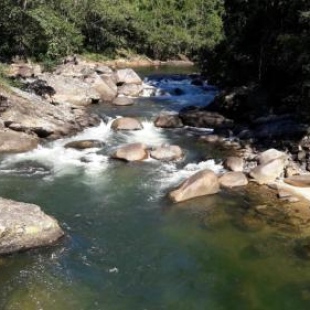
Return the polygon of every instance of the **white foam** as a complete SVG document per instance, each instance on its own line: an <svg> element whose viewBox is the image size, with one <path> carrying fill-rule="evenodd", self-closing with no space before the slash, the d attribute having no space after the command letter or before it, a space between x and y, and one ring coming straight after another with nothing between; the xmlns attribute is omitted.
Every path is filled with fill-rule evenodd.
<svg viewBox="0 0 310 310"><path fill-rule="evenodd" d="M52 142L45 146L40 146L34 150L29 152L8 156L1 162L0 169L4 171L9 169L15 165L22 162L33 161L41 164L51 170L54 176L58 176L75 173L78 168L84 168L85 173L97 173L106 169L108 157L104 155L95 153L99 150L97 148L93 148L82 150L77 150L63 147L69 142L87 139L95 139L104 142L108 137L110 133L110 123L106 125L102 122L98 127L89 128L73 137L62 139Z"/></svg>

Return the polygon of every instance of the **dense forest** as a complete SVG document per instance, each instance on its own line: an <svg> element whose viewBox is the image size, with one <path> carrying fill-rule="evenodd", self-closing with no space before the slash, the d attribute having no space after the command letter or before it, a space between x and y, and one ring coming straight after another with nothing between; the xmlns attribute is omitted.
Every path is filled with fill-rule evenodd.
<svg viewBox="0 0 310 310"><path fill-rule="evenodd" d="M222 40L222 24L223 4L221 0L91 0L1 0L0 30L0 56L4 59L16 54L43 60L47 58L54 59L61 56L73 53L90 53L103 54L111 57L121 51L125 50L159 59L166 59L181 53L192 57L198 54L201 49L212 50Z"/></svg>
<svg viewBox="0 0 310 310"><path fill-rule="evenodd" d="M310 90L310 0L304 0L169 0L165 1L159 0L2 0L0 20L0 60L7 61L16 55L41 61L53 61L62 56L74 53L94 55L103 55L107 57L121 56L127 53L140 54L159 59L167 59L182 54L200 62L203 70L213 83L228 87L256 84L264 88L271 94L270 99L271 104L282 104L295 109L296 103L304 109L308 104Z"/></svg>

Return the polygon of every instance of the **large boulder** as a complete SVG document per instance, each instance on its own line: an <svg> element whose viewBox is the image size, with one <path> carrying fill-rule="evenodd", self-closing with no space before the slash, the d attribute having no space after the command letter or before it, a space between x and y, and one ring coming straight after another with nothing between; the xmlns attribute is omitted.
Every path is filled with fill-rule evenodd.
<svg viewBox="0 0 310 310"><path fill-rule="evenodd" d="M287 155L283 152L279 151L275 149L270 149L263 152L258 155L257 159L260 164L265 164L273 160L281 158L286 159L287 157Z"/></svg>
<svg viewBox="0 0 310 310"><path fill-rule="evenodd" d="M0 198L0 254L5 254L37 247L51 245L61 237L65 234L64 233L55 219L43 213L39 206L32 204L17 202L8 199Z"/></svg>
<svg viewBox="0 0 310 310"><path fill-rule="evenodd" d="M226 118L220 114L215 112L210 112L197 107L187 107L189 108L185 108L180 111L179 116L181 119L184 125L201 128L224 128L222 127L228 128L233 126L233 121L229 119Z"/></svg>
<svg viewBox="0 0 310 310"><path fill-rule="evenodd" d="M244 160L242 158L238 157L230 156L232 157L228 157L224 162L224 168L225 168L231 171L238 172L242 172L244 168Z"/></svg>
<svg viewBox="0 0 310 310"><path fill-rule="evenodd" d="M143 129L143 127L142 123L138 120L134 118L126 117L121 117L123 118L119 118L115 119L111 125L111 128L115 130L139 130Z"/></svg>
<svg viewBox="0 0 310 310"><path fill-rule="evenodd" d="M197 197L201 196L214 194L219 192L219 183L218 179L216 175L213 171L207 169L198 172L186 180L175 190L169 193L169 196L173 202L177 203Z"/></svg>
<svg viewBox="0 0 310 310"><path fill-rule="evenodd" d="M131 143L133 144L128 144L119 148L113 153L111 157L115 159L117 159L124 160L129 162L134 161L140 161L144 160L148 158L148 152L147 147L145 144L139 143Z"/></svg>
<svg viewBox="0 0 310 310"><path fill-rule="evenodd" d="M100 148L103 146L103 142L99 140L76 140L78 141L73 141L66 144L65 145L64 147L67 148L71 148L79 150L82 150L90 148Z"/></svg>
<svg viewBox="0 0 310 310"><path fill-rule="evenodd" d="M279 158L268 162L267 163L258 165L258 166L249 172L250 176L259 184L267 184L271 182L273 182L278 178L279 178L284 171L284 169L286 165L286 159L284 158Z"/></svg>
<svg viewBox="0 0 310 310"><path fill-rule="evenodd" d="M93 74L85 79L84 81L90 85L91 89L91 90L95 90L99 95L101 101L112 101L117 95L117 87L112 80L107 76L102 76L102 77L96 74Z"/></svg>
<svg viewBox="0 0 310 310"><path fill-rule="evenodd" d="M118 97L114 99L112 103L114 104L112 105L121 106L129 106L134 104L134 100L131 98L126 97L122 96L120 97Z"/></svg>
<svg viewBox="0 0 310 310"><path fill-rule="evenodd" d="M219 182L221 186L229 188L239 187L242 186L246 186L248 183L248 181L244 173L240 172L228 172L219 178Z"/></svg>
<svg viewBox="0 0 310 310"><path fill-rule="evenodd" d="M156 148L150 152L150 157L153 157L151 158L163 161L170 161L179 160L183 158L184 154L183 150L178 146L176 145L163 145L161 146Z"/></svg>
<svg viewBox="0 0 310 310"><path fill-rule="evenodd" d="M82 106L86 106L96 102L100 101L103 94L96 90L98 85L93 85L94 79L93 78L91 82L78 77L51 74L45 73L47 74L41 75L41 79L45 81L48 85L54 89L56 93L52 97L52 103L67 103L73 105ZM98 78L94 81L99 82ZM101 86L103 84L98 84Z"/></svg>
<svg viewBox="0 0 310 310"><path fill-rule="evenodd" d="M184 126L182 122L182 121L178 115L177 115L161 114L163 115L159 115L154 122L154 123L156 127L165 128L181 128Z"/></svg>
<svg viewBox="0 0 310 310"><path fill-rule="evenodd" d="M118 85L119 84L135 84L140 85L142 84L142 80L134 70L129 68L125 68L127 69L120 69L116 71L116 76Z"/></svg>
<svg viewBox="0 0 310 310"><path fill-rule="evenodd" d="M24 133L18 132L8 129L1 129L0 132L0 153L17 153L22 152L29 151L37 147L38 145L39 140L37 137Z"/></svg>
<svg viewBox="0 0 310 310"><path fill-rule="evenodd" d="M143 91L143 87L142 85L134 84L125 84L119 87L118 88L118 95L134 97L139 97L140 95Z"/></svg>

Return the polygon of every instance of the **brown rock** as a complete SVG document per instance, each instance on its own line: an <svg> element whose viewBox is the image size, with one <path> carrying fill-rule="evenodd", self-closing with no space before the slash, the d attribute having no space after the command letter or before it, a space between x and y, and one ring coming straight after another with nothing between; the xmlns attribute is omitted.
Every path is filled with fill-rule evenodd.
<svg viewBox="0 0 310 310"><path fill-rule="evenodd" d="M79 150L81 150L91 148L99 148L103 146L103 142L98 140L80 140L78 141L73 141L68 143L63 147L68 148L73 148Z"/></svg>
<svg viewBox="0 0 310 310"><path fill-rule="evenodd" d="M37 247L50 245L64 235L64 233L55 219L43 213L39 206L32 204L17 202L11 200L0 198L0 254L5 254Z"/></svg>
<svg viewBox="0 0 310 310"><path fill-rule="evenodd" d="M275 181L283 172L286 164L286 160L282 158L277 158L279 159L276 159L266 163L267 164L262 164L253 169L250 173L250 176L259 184L267 184L267 183Z"/></svg>
<svg viewBox="0 0 310 310"><path fill-rule="evenodd" d="M238 172L242 172L244 168L244 160L242 158L236 157L230 156L232 157L228 157L224 162L224 168L229 169L227 170Z"/></svg>
<svg viewBox="0 0 310 310"><path fill-rule="evenodd" d="M112 105L121 106L129 106L134 104L134 100L132 98L124 97L118 97L114 99L112 103L114 104Z"/></svg>
<svg viewBox="0 0 310 310"><path fill-rule="evenodd" d="M147 147L145 144L139 143L133 143L121 147L114 152L111 157L115 159L119 159L131 162L132 161L140 161L144 160L148 158L148 154Z"/></svg>
<svg viewBox="0 0 310 310"><path fill-rule="evenodd" d="M8 75L11 77L18 77L27 78L39 75L42 71L40 65L29 64L25 63L26 64L11 64L9 70Z"/></svg>
<svg viewBox="0 0 310 310"><path fill-rule="evenodd" d="M133 69L127 68L125 69L120 69L116 71L117 82L119 83L126 84L135 84L140 85L142 84L142 80L141 79Z"/></svg>
<svg viewBox="0 0 310 310"><path fill-rule="evenodd" d="M179 202L201 196L214 194L219 192L219 184L218 179L216 175L213 171L207 169L198 172L186 180L175 190L169 193L169 197L171 198L173 202Z"/></svg>
<svg viewBox="0 0 310 310"><path fill-rule="evenodd" d="M182 149L179 146L175 145L163 145L150 152L150 156L155 159L163 161L171 161L178 160L182 159L184 154Z"/></svg>
<svg viewBox="0 0 310 310"><path fill-rule="evenodd" d="M263 152L259 154L257 158L259 163L261 164L265 164L273 160L281 158L287 158L287 155L283 152L279 151L275 149L270 149L268 150Z"/></svg>
<svg viewBox="0 0 310 310"><path fill-rule="evenodd" d="M156 127L165 128L181 128L184 126L180 118L176 115L166 115L162 114L164 115L159 115L154 122L154 123Z"/></svg>
<svg viewBox="0 0 310 310"><path fill-rule="evenodd" d="M241 172L228 172L219 178L219 182L221 186L231 188L235 187L246 186L248 183L248 181L245 175Z"/></svg>
<svg viewBox="0 0 310 310"><path fill-rule="evenodd" d="M143 91L143 87L142 85L132 84L125 84L119 87L118 88L118 95L128 96L133 97L138 97Z"/></svg>
<svg viewBox="0 0 310 310"><path fill-rule="evenodd" d="M285 183L295 186L300 187L310 187L310 174L305 174L301 175L296 175L289 177L285 179L284 180Z"/></svg>
<svg viewBox="0 0 310 310"><path fill-rule="evenodd" d="M117 130L139 130L143 129L143 127L140 121L134 118L124 117L122 118L118 118L115 120L113 122L111 126L112 129Z"/></svg>
<svg viewBox="0 0 310 310"><path fill-rule="evenodd" d="M201 136L199 139L199 140L204 142L211 143L222 142L223 140L224 139L219 136L214 134L210 134L210 135Z"/></svg>
<svg viewBox="0 0 310 310"><path fill-rule="evenodd" d="M0 130L0 153L16 153L29 151L37 147L39 142L39 140L37 137L29 135L25 133L17 132L14 131L9 129L4 129Z"/></svg>

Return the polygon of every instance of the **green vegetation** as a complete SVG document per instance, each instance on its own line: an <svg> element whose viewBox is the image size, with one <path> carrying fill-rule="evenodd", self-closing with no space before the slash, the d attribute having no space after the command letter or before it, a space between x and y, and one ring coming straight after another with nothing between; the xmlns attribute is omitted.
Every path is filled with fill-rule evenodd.
<svg viewBox="0 0 310 310"><path fill-rule="evenodd" d="M201 56L201 61L207 74L212 77L213 82L228 86L236 86L256 84L268 91L271 105L283 108L288 111L295 111L298 106L304 115L305 105L300 103L307 103L307 110L310 106L310 0L304 0L226 0L224 21L225 39L218 45L214 51L205 51Z"/></svg>
<svg viewBox="0 0 310 310"><path fill-rule="evenodd" d="M0 29L0 57L5 60L15 55L34 58L38 60L55 59L62 56L74 53L101 54L110 57L116 55L118 50L128 50L134 53L143 54L153 58L166 59L182 53L193 58L201 49L212 50L222 38L222 28L223 0L217 0L120 0L1 0Z"/></svg>

